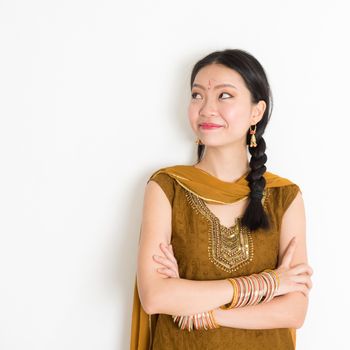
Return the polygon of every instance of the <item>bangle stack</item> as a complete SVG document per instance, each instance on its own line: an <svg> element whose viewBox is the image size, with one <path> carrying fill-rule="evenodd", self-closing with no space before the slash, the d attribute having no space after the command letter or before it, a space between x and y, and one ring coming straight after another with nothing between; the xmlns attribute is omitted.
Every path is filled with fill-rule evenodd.
<svg viewBox="0 0 350 350"><path fill-rule="evenodd" d="M251 305L256 305L256 304L269 302L274 297L275 293L279 286L279 277L275 270L267 269L262 272L258 274L253 274L249 276L244 276L233 278L227 278L231 283L233 287L233 294L232 301L228 304L219 307L224 310Z"/></svg>
<svg viewBox="0 0 350 350"><path fill-rule="evenodd" d="M258 274L253 274L248 276L244 276L233 278L227 278L231 283L233 287L233 294L232 301L228 304L220 306L220 309L226 310L245 306L268 302L273 299L275 293L279 286L280 282L279 277L275 270L267 269ZM213 315L213 310L208 311L191 315L182 316L172 315L173 321L177 324L180 329L191 331L195 329L198 330L204 330L220 328Z"/></svg>
<svg viewBox="0 0 350 350"><path fill-rule="evenodd" d="M209 311L195 314L196 315L180 316L172 316L174 323L177 323L179 328L183 330L185 329L189 331L196 329L196 330L200 330L204 329L204 330L220 328L215 319L213 314L213 310Z"/></svg>

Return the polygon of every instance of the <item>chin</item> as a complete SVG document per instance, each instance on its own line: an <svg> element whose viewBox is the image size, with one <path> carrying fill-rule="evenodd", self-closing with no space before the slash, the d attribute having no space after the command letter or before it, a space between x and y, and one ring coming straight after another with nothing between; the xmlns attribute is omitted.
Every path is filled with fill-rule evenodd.
<svg viewBox="0 0 350 350"><path fill-rule="evenodd" d="M211 147L220 147L227 146L228 144L220 142L208 141L201 139L202 143L206 146Z"/></svg>

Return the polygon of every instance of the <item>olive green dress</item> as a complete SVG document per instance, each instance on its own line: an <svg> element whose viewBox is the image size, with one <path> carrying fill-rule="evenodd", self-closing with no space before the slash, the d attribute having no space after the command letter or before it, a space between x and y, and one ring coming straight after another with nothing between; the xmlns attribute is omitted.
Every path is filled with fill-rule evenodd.
<svg viewBox="0 0 350 350"><path fill-rule="evenodd" d="M221 225L218 218L210 211L203 200L180 185L174 178L164 173L159 173L149 179L157 182L164 191L172 206L172 233L171 242L178 265L180 278L194 280L216 280L258 273L266 269L277 269L281 220L284 213L300 189L296 184L279 187L265 188L262 203L269 216L272 228L268 231L258 230L253 233L239 225L239 217L234 226L230 228ZM295 350L295 329L284 328L272 329L245 329L226 327L208 330L195 330L191 332L179 329L169 314L154 314L150 317L152 333L151 350L202 350L206 349L225 350L231 349L244 350Z"/></svg>

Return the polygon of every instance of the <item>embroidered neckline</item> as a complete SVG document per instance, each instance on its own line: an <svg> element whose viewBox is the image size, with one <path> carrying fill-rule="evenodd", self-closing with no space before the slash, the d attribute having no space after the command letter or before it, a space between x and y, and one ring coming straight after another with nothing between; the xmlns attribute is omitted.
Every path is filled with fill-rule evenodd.
<svg viewBox="0 0 350 350"><path fill-rule="evenodd" d="M209 260L219 268L227 272L233 272L252 261L254 256L254 249L252 235L251 231L247 227L242 225L241 222L243 215L236 217L234 225L227 227L221 224L219 218L208 208L203 199L199 197L191 192L184 189L186 197L192 208L196 213L201 215L208 221L210 228L208 234L208 254ZM262 203L266 211L267 200L269 193L269 189L265 187L263 194Z"/></svg>

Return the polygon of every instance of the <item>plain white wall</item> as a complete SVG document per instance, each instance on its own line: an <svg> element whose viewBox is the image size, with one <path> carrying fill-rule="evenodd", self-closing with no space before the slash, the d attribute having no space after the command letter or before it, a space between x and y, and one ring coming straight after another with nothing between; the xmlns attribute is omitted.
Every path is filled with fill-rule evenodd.
<svg viewBox="0 0 350 350"><path fill-rule="evenodd" d="M1 156L0 189L0 348L6 350L128 349L129 343L133 289L144 186L149 175L160 167L177 164L192 164L195 160L195 138L187 120L187 105L190 96L189 79L191 68L197 60L210 52L227 48L241 48L255 55L266 69L271 85L275 103L272 117L265 134L269 170L295 181L302 188L307 214L307 234L309 261L314 271L308 314L303 327L297 331L298 349L343 349L347 346L349 301L348 257L349 253L348 199L349 121L348 101L349 79L348 13L346 1L131 1L127 2L74 0L46 1L2 0L0 4L0 152Z"/></svg>

